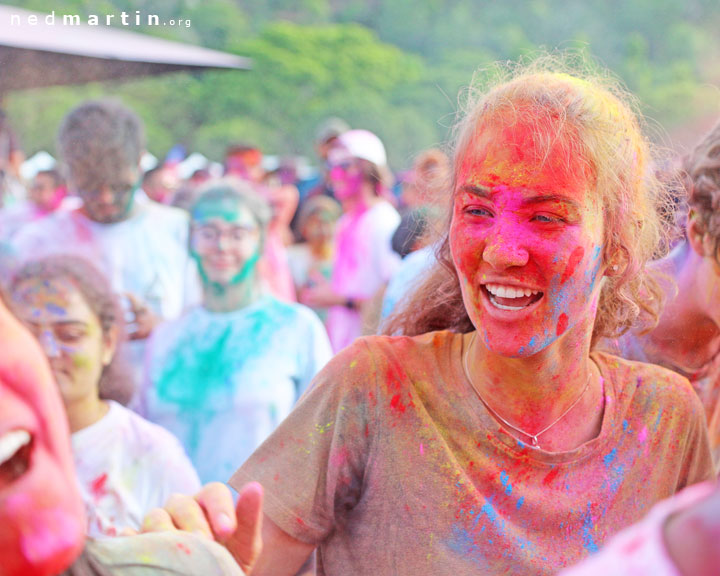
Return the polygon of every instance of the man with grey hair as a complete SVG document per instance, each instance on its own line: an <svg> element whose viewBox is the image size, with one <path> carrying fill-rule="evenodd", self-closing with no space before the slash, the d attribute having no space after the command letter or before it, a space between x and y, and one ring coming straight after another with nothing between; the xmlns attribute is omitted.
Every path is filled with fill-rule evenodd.
<svg viewBox="0 0 720 576"><path fill-rule="evenodd" d="M63 161L69 189L80 197L82 205L75 210L55 214L25 227L14 237L13 244L19 262L53 253L70 253L86 257L100 267L118 293L124 294L130 317L128 338L136 341L130 349L139 375L142 364L142 341L148 337L158 320L174 318L199 295L192 272L187 247L188 218L184 211L135 198L141 174L139 164L144 148L143 126L137 115L116 100L86 101L69 112L63 120L58 136L58 149Z"/></svg>

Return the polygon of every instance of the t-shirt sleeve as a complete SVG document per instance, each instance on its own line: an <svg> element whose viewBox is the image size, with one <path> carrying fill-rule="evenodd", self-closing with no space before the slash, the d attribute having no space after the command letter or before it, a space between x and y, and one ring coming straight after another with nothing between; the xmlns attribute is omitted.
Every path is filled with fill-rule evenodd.
<svg viewBox="0 0 720 576"><path fill-rule="evenodd" d="M273 522L293 538L316 545L322 541L342 519L342 515L354 507L362 496L364 471L373 443L377 421L377 383L375 362L365 339L360 339L332 359L316 378L311 387L288 417L231 478L229 484L237 490L249 481L259 481L265 489L265 512Z"/></svg>
<svg viewBox="0 0 720 576"><path fill-rule="evenodd" d="M681 490L687 486L708 480L714 480L716 476L714 468L707 425L704 410L699 399L692 390L691 386L687 383L690 408L685 439L684 454L677 491Z"/></svg>

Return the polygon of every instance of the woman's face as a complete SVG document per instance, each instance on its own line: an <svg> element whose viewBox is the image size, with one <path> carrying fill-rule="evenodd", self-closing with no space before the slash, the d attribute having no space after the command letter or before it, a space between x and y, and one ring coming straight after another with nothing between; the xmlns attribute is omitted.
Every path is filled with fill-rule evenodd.
<svg viewBox="0 0 720 576"><path fill-rule="evenodd" d="M336 198L341 201L358 196L363 186L364 178L361 168L356 160L351 159L347 159L332 166L329 173L332 189Z"/></svg>
<svg viewBox="0 0 720 576"><path fill-rule="evenodd" d="M319 210L313 213L308 217L303 229L303 234L309 244L316 245L323 245L333 242L336 223L336 218L328 211Z"/></svg>
<svg viewBox="0 0 720 576"><path fill-rule="evenodd" d="M475 140L460 164L450 234L451 252L460 280L465 308L488 348L505 357L527 357L538 352L573 330L592 330L600 288L603 227L602 209L580 158L569 154L561 138L546 152L535 144L533 138L535 127L519 123L509 127L487 126L475 135Z"/></svg>
<svg viewBox="0 0 720 576"><path fill-rule="evenodd" d="M69 279L55 278L50 280L32 279L21 282L13 292L14 307L19 318L38 340L49 363L66 407L98 394L98 388L103 369L112 359L114 352L114 340L103 335L99 319L89 306L81 293Z"/></svg>
<svg viewBox="0 0 720 576"><path fill-rule="evenodd" d="M0 421L0 565L3 576L34 576L60 573L73 561L83 547L85 527L84 508L77 488L72 461L67 420L50 371L37 344L29 333L10 314L0 301Z"/></svg>
<svg viewBox="0 0 720 576"><path fill-rule="evenodd" d="M198 263L202 277L207 282L222 286L228 286L240 283L252 277L261 251L261 232L259 224L250 210L240 203L233 206L207 206L200 212L194 216L191 237L192 252Z"/></svg>

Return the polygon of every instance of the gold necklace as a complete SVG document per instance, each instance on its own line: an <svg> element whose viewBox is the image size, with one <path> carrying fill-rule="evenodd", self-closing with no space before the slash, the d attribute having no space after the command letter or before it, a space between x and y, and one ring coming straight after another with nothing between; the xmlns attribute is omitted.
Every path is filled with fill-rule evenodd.
<svg viewBox="0 0 720 576"><path fill-rule="evenodd" d="M467 362L469 351L474 342L477 332L473 332L466 351L463 355L463 366L465 375L473 390L483 404L491 413L496 418L508 427L515 431L520 433L525 436L530 438L532 447L538 447L538 437L548 431L565 417L580 401L589 387L592 374L592 372L589 373L587 382L585 387L581 393L577 398L560 416L549 425L535 434L531 434L512 424L497 413L485 400L477 389L470 375Z"/></svg>

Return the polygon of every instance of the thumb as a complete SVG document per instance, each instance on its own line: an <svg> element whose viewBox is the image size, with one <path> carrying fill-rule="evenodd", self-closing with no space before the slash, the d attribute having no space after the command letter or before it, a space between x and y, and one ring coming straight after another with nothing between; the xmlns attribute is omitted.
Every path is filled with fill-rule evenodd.
<svg viewBox="0 0 720 576"><path fill-rule="evenodd" d="M236 508L237 529L226 544L228 548L245 573L250 574L262 550L263 487L258 483L252 482L244 486L239 493L239 497Z"/></svg>

